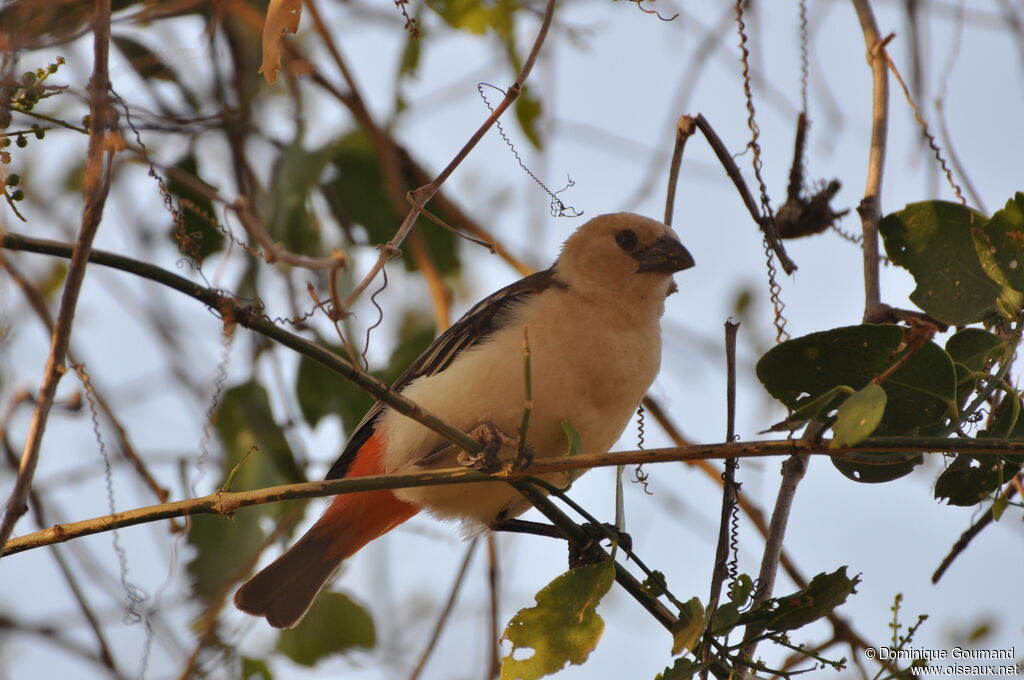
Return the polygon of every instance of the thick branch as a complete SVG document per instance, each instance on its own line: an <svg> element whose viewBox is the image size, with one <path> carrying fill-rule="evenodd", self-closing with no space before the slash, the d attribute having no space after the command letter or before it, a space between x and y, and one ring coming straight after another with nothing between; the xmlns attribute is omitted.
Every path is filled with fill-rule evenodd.
<svg viewBox="0 0 1024 680"><path fill-rule="evenodd" d="M65 285L52 337L50 351L37 399L34 413L20 460L17 478L0 525L0 545L5 544L18 519L27 512L27 502L49 413L59 380L67 370L65 363L77 303L94 238L100 222L109 189L112 155L108 148L109 86L108 59L110 35L110 0L96 0L93 24L94 38L94 67L88 88L91 119L87 161L84 178L84 207L80 231L72 252Z"/></svg>

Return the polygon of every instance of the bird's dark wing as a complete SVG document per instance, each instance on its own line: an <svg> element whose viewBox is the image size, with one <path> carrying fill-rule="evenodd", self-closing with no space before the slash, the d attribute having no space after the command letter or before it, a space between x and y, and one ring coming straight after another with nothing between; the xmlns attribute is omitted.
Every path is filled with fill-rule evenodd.
<svg viewBox="0 0 1024 680"><path fill-rule="evenodd" d="M484 341L503 327L510 309L534 295L552 287L566 288L566 284L555 277L553 269L548 269L528 276L492 294L478 303L433 342L400 376L391 386L393 390L399 391L415 378L437 374L443 371L464 351ZM326 479L343 478L357 452L373 434L374 426L387 406L379 400L362 419L341 455L327 472Z"/></svg>

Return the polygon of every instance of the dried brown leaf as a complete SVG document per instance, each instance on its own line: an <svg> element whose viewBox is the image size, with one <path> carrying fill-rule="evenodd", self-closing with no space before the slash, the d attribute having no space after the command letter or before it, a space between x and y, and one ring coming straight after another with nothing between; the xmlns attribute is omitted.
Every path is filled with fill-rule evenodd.
<svg viewBox="0 0 1024 680"><path fill-rule="evenodd" d="M274 83L281 68L281 39L284 34L293 34L297 31L301 16L301 0L270 0L264 25L263 36L263 61L258 72L263 74L269 83Z"/></svg>

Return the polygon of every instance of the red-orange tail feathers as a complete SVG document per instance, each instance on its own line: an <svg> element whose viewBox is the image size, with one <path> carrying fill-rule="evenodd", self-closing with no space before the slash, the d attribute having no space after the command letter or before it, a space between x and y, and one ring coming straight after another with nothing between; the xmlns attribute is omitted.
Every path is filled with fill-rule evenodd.
<svg viewBox="0 0 1024 680"><path fill-rule="evenodd" d="M300 621L322 588L344 559L355 553L368 543L417 514L419 507L396 499L390 490L338 495L322 516L306 534L288 550L241 586L234 596L235 605L243 611L266 618L269 624L277 628L290 628ZM375 434L360 448L345 477L356 477L382 474L381 458L384 446Z"/></svg>

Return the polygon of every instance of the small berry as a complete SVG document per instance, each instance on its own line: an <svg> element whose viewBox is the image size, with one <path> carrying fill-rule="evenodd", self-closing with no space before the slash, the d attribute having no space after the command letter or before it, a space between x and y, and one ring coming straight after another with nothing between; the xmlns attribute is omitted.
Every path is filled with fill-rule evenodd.
<svg viewBox="0 0 1024 680"><path fill-rule="evenodd" d="M9 137L3 137L0 141L0 148L4 148L8 147L11 143L11 141Z"/></svg>
<svg viewBox="0 0 1024 680"><path fill-rule="evenodd" d="M38 101L40 95L38 90L34 88L26 89L23 95L23 100L28 103L33 104Z"/></svg>
<svg viewBox="0 0 1024 680"><path fill-rule="evenodd" d="M28 143L27 139L23 136L19 135L16 140L16 145L20 148L25 148Z"/></svg>
<svg viewBox="0 0 1024 680"><path fill-rule="evenodd" d="M20 174L15 173L8 176L6 182L8 186L16 186L20 184Z"/></svg>
<svg viewBox="0 0 1024 680"><path fill-rule="evenodd" d="M53 63L48 65L47 70L50 74L52 74L56 73L59 67L56 63Z"/></svg>
<svg viewBox="0 0 1024 680"><path fill-rule="evenodd" d="M64 57L62 56L58 56L56 62L57 66L63 65L66 63Z"/></svg>
<svg viewBox="0 0 1024 680"><path fill-rule="evenodd" d="M82 117L82 126L86 128L90 128L91 126L91 117L88 113Z"/></svg>
<svg viewBox="0 0 1024 680"><path fill-rule="evenodd" d="M13 192L12 192L11 196L14 201L20 201L24 199L24 190L19 189Z"/></svg>
<svg viewBox="0 0 1024 680"><path fill-rule="evenodd" d="M30 71L26 71L22 76L22 80L21 81L24 86L28 87L32 85L36 82L37 78L36 74Z"/></svg>
<svg viewBox="0 0 1024 680"><path fill-rule="evenodd" d="M45 136L45 130L41 129L42 128L37 128L34 132L36 138L42 140Z"/></svg>

